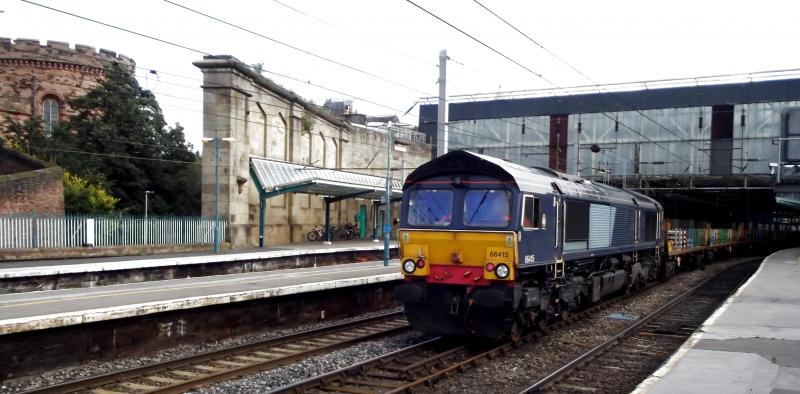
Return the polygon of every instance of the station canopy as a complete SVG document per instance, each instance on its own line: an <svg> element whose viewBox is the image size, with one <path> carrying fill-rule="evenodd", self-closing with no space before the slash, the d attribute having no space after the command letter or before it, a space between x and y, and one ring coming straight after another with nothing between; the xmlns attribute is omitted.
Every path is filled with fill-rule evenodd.
<svg viewBox="0 0 800 394"><path fill-rule="evenodd" d="M297 164L251 156L250 161L251 175L256 182L263 199L287 193L299 193L326 196L337 200L348 198L360 198L378 200L385 198L386 178L382 177ZM402 196L402 182L398 180L392 180L392 189L391 196L393 200Z"/></svg>

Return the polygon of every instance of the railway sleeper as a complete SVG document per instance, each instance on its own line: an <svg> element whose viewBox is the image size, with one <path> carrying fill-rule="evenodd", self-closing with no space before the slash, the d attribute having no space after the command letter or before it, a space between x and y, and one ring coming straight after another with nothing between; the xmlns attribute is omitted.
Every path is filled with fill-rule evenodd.
<svg viewBox="0 0 800 394"><path fill-rule="evenodd" d="M159 376L146 376L145 379L159 383L163 384L170 385L183 382L184 380L175 379L167 377Z"/></svg>

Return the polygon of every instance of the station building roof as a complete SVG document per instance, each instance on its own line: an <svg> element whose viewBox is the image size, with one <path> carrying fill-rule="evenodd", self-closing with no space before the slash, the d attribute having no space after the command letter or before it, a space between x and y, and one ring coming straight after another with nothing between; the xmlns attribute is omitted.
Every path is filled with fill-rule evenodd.
<svg viewBox="0 0 800 394"><path fill-rule="evenodd" d="M536 116L623 111L739 104L766 102L780 102L800 100L800 78L736 83L686 86L652 89L538 97L450 103L448 107L449 121ZM426 132L436 129L437 104L420 105L420 130Z"/></svg>
<svg viewBox="0 0 800 394"><path fill-rule="evenodd" d="M255 181L261 195L266 198L287 193L298 193L318 195L339 199L348 198L380 199L385 196L386 179L382 177L323 168L251 156L250 161L251 176ZM399 198L402 194L402 183L397 180L392 180L392 198Z"/></svg>

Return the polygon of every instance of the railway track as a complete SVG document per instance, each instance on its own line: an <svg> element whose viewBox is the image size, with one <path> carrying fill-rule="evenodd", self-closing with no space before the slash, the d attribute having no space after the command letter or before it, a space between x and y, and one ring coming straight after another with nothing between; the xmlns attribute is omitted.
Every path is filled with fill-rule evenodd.
<svg viewBox="0 0 800 394"><path fill-rule="evenodd" d="M507 341L490 345L478 343L466 344L442 338L438 338L323 375L271 391L270 394L297 393L393 393L412 392L424 386L429 386L454 374L465 373L471 368L529 343L534 343L550 332L592 317L630 297L619 296L552 324L542 330L523 336L521 340L516 342ZM619 335L645 327L652 338L632 340L633 348L622 349L612 356L607 368L597 371L604 377L609 377L610 387L621 387L624 383L613 379L620 374L615 372L623 365L626 370L634 364L650 367L655 362L636 359L643 355L657 357L662 361L690 335L705 318L709 314L757 267L758 263L742 263L724 272L727 278L731 272L738 272L731 278L719 280L721 274L703 282L661 308ZM565 383L561 392L583 392L582 388L587 387L586 392L594 392L591 387ZM668 308L682 302L684 310ZM635 295L646 295L652 287ZM690 293L699 295L691 299L687 298ZM636 385L642 378L632 378ZM531 392L541 389L534 387Z"/></svg>
<svg viewBox="0 0 800 394"><path fill-rule="evenodd" d="M507 341L496 343L481 342L466 344L462 341L445 338L437 338L415 345L345 368L271 391L270 394L287 393L394 393L411 392L418 388L430 385L453 374L461 373L481 363L511 351L525 344L534 342L552 330L573 324L619 303L626 296L620 296L575 314L564 320L553 323L542 330L527 334L517 341Z"/></svg>
<svg viewBox="0 0 800 394"><path fill-rule="evenodd" d="M754 273L761 260L744 263L731 267L682 294L617 335L580 356L525 390L521 393L628 393L655 370L678 349L701 324L745 281Z"/></svg>
<svg viewBox="0 0 800 394"><path fill-rule="evenodd" d="M206 386L213 383L292 363L319 354L366 340L410 330L401 311L377 316L247 344L164 362L110 373L98 376L33 390L25 393L60 393L89 392L101 394L122 393L181 393L191 389Z"/></svg>

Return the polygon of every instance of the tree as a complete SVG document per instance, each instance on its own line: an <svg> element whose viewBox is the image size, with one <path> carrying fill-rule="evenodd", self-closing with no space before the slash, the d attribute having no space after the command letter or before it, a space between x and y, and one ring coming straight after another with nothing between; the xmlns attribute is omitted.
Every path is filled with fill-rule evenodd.
<svg viewBox="0 0 800 394"><path fill-rule="evenodd" d="M100 186L91 184L78 176L65 171L63 183L64 189L64 199L65 211L68 213L81 213L104 214L112 213L120 199L114 197L104 188Z"/></svg>
<svg viewBox="0 0 800 394"><path fill-rule="evenodd" d="M144 194L146 190L155 191L149 211L155 214L186 215L200 214L200 161L191 144L186 143L182 127L178 124L174 127L168 127L153 93L140 87L129 69L125 66L115 63L106 68L105 78L84 96L69 101L69 105L77 114L55 128L48 137L41 132L41 122L37 120L12 125L8 130L16 133L14 144L20 150L28 149L35 156L52 161L92 185L107 188L113 196L119 199L117 209L131 213L144 213Z"/></svg>

